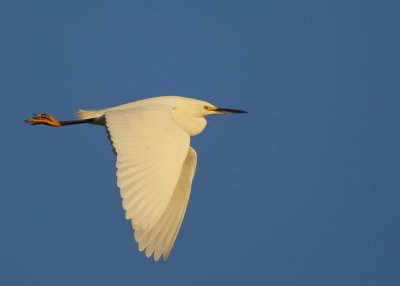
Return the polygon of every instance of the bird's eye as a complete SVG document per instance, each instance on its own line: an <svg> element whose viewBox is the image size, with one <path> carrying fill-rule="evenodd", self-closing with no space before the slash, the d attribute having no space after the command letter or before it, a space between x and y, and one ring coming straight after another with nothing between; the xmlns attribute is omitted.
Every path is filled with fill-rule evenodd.
<svg viewBox="0 0 400 286"><path fill-rule="evenodd" d="M208 110L209 108L206 104L204 107L205 110Z"/></svg>

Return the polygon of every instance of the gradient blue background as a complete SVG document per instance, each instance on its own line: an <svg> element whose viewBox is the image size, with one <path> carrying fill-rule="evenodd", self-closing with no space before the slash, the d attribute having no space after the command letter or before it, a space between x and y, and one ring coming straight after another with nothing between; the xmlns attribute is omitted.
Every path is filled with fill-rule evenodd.
<svg viewBox="0 0 400 286"><path fill-rule="evenodd" d="M400 151L400 22L398 1L48 1L0 1L0 85L1 105L0 280L1 285L362 285L400 285ZM115 158L103 127L85 125L54 129L41 126L32 127L22 122L34 112L48 112L61 119L70 119L77 108L103 108L167 93L203 99L220 106L245 109L250 114L212 117L204 133L191 141L199 154L199 163L187 214L170 258L167 262L156 263L137 251L129 221L125 221L115 177Z"/></svg>

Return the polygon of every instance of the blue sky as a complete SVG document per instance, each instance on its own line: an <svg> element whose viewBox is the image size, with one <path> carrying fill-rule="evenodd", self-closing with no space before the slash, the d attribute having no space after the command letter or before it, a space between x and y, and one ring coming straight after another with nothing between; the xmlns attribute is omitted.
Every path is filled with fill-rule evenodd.
<svg viewBox="0 0 400 286"><path fill-rule="evenodd" d="M0 221L0 283L7 285L197 285L400 285L400 209L400 133L400 70L399 3L395 1L285 1L1 1L0 6L0 90L2 106ZM155 263L137 251L129 221L125 221L115 177L115 158L103 128L89 125L60 128L32 127L22 122L34 112L48 112L61 119L69 119L78 108L104 108L148 97L173 94L202 99L219 106L249 110L247 115L211 117L204 133L191 141L198 153L199 162L187 213L171 256L167 262Z"/></svg>

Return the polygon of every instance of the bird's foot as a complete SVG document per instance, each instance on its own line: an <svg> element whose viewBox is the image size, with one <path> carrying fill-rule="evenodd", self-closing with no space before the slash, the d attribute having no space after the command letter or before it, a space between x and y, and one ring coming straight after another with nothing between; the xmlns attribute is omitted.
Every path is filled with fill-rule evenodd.
<svg viewBox="0 0 400 286"><path fill-rule="evenodd" d="M56 119L52 116L48 114L39 114L33 113L34 117L30 118L25 120L26 123L29 123L33 125L39 124L43 124L55 127L57 127L61 126L61 123Z"/></svg>

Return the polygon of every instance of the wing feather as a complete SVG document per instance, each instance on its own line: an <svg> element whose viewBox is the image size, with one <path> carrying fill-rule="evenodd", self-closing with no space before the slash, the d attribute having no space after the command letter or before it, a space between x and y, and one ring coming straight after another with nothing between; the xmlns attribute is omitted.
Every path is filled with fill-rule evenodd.
<svg viewBox="0 0 400 286"><path fill-rule="evenodd" d="M135 230L135 239L138 243L139 251L146 250L146 256L150 257L153 253L157 262L162 255L165 261L169 255L180 228L189 198L193 179L196 167L197 157L195 150L190 147L190 137L175 121L171 115L171 109L164 107L145 108L141 107L124 110L113 110L105 113L106 125L108 129L113 146L117 154L117 180L126 213L126 218L132 220L132 225Z"/></svg>
<svg viewBox="0 0 400 286"><path fill-rule="evenodd" d="M146 249L146 256L151 256L154 252L154 259L157 261L162 255L165 261L167 260L174 244L185 214L190 195L192 182L196 168L197 158L196 151L191 147L186 159L176 188L167 208L164 213L162 218L153 229L140 229L140 231L135 234L135 238L139 243L139 250L143 250Z"/></svg>

